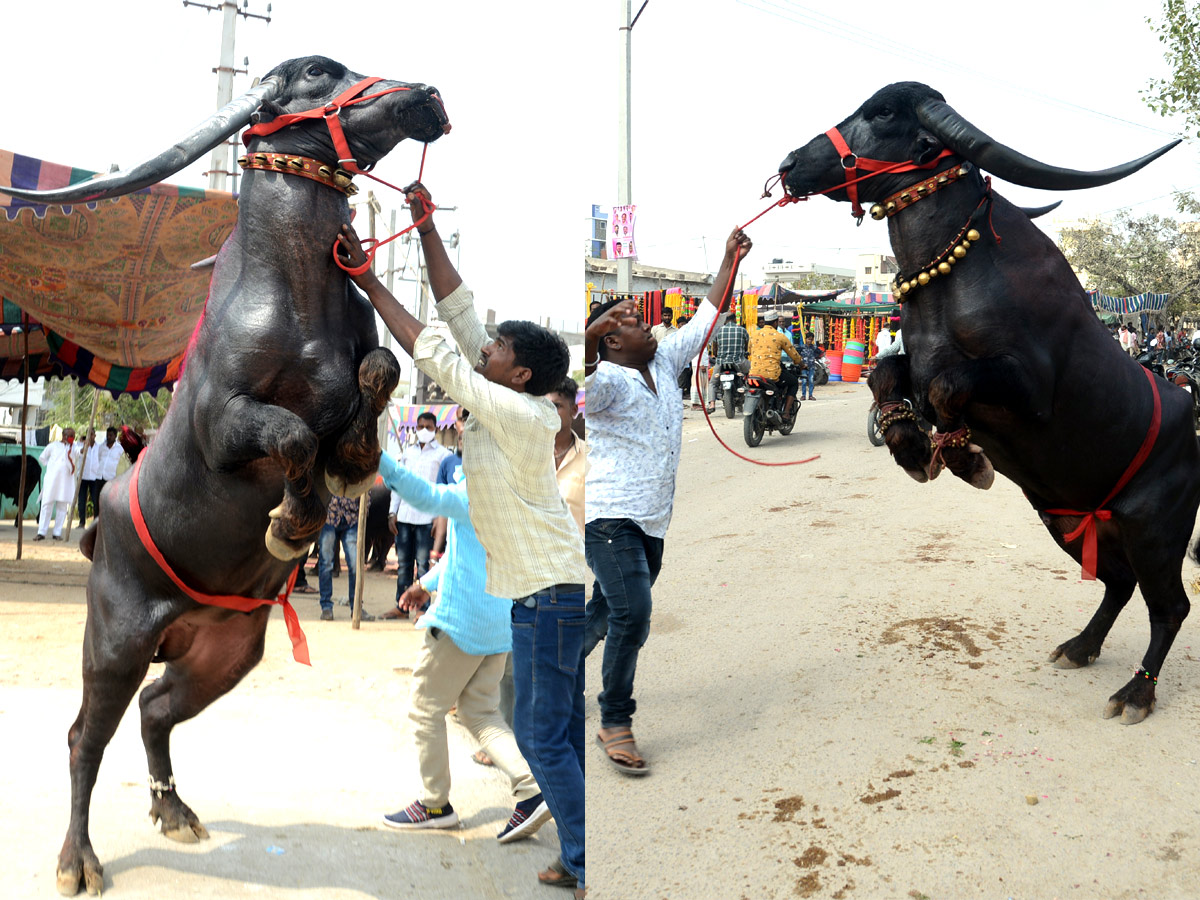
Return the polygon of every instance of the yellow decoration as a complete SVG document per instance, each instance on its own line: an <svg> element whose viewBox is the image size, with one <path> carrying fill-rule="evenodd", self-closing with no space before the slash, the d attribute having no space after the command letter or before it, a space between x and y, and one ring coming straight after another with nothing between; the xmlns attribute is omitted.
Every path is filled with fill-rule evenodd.
<svg viewBox="0 0 1200 900"><path fill-rule="evenodd" d="M980 233L974 229L969 229L966 235L967 239L972 242L980 240Z"/></svg>

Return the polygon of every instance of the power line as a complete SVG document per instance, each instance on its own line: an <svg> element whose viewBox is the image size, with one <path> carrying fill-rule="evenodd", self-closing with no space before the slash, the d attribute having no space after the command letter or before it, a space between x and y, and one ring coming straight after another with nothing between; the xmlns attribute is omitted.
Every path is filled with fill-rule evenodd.
<svg viewBox="0 0 1200 900"><path fill-rule="evenodd" d="M820 33L861 46L865 44L871 47L872 52L886 54L911 63L916 55L912 49L897 49L892 47L893 37L875 33L803 6L791 0L736 0L739 4L762 13L809 28ZM969 75L976 79L988 81L1007 90L1025 96L1049 106L1072 110L1097 118L1115 122L1152 133L1173 137L1182 137L1190 143L1190 138L1180 133L1129 120L1066 100L997 77L989 71L982 71L927 55L921 55L921 61L932 68L956 75Z"/></svg>

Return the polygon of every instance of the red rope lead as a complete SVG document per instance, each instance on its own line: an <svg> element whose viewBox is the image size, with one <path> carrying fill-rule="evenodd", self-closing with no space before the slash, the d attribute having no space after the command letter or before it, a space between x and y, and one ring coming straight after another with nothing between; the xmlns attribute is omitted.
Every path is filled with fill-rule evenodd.
<svg viewBox="0 0 1200 900"><path fill-rule="evenodd" d="M767 462L748 457L734 450L717 434L709 413L707 401L700 389L700 366L696 365L696 389L701 401L706 421L714 437L721 446L737 458L756 465L774 467L804 464L820 458L819 454L805 459L780 462ZM741 258L740 253L736 256L725 291L715 316L701 345L702 349L709 344L716 326L725 311L730 300ZM771 208L784 205L788 202L795 202L794 198L785 198L767 209L760 216Z"/></svg>

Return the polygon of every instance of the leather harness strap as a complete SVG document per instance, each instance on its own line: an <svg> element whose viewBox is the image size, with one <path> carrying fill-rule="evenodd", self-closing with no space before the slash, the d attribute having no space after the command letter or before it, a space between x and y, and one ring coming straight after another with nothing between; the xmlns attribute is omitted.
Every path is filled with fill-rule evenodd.
<svg viewBox="0 0 1200 900"><path fill-rule="evenodd" d="M311 665L306 638L300 626L298 615L288 600L296 579L298 568L293 569L287 581L284 591L275 598L250 598L231 595L215 595L203 593L188 587L171 567L153 541L141 510L138 495L138 479L141 461L147 456L144 450L134 465L131 475L129 491L130 514L136 531L145 549L160 568L181 591L197 603L248 613L265 605L282 605L286 625L293 647L293 656L297 662L307 665Z"/></svg>

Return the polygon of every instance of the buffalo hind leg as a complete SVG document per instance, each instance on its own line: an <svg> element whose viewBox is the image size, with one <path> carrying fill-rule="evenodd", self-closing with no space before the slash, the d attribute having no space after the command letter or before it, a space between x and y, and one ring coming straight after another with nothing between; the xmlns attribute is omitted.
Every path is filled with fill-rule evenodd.
<svg viewBox="0 0 1200 900"><path fill-rule="evenodd" d="M884 439L894 460L908 474L917 481L923 483L929 480L928 472L931 455L931 446L929 438L916 422L907 418L900 418L884 430ZM889 403L911 403L912 392L908 357L903 355L884 357L867 379L877 405L882 409Z"/></svg>
<svg viewBox="0 0 1200 900"><path fill-rule="evenodd" d="M1158 529L1148 526L1138 531L1138 543L1129 547L1128 553L1149 612L1150 642L1139 668L1128 682L1110 697L1103 714L1106 719L1120 714L1122 724L1138 724L1154 710L1157 679L1174 640L1191 607L1182 582L1181 565L1186 546L1176 546L1180 541L1173 535L1167 537ZM1187 532L1183 532L1183 541L1188 540Z"/></svg>
<svg viewBox="0 0 1200 900"><path fill-rule="evenodd" d="M334 452L326 465L325 476L326 485L333 495L357 497L367 492L374 482L381 450L378 439L377 422L399 380L399 365L393 353L385 348L375 348L366 354L359 367L358 374L360 393L358 411L350 425L340 437Z"/></svg>
<svg viewBox="0 0 1200 900"><path fill-rule="evenodd" d="M82 885L89 895L100 894L103 888L103 869L93 849L88 831L90 801L103 754L133 696L146 673L154 651L151 632L139 629L136 633L118 633L117 629L130 624L119 615L97 615L93 613L93 588L89 582L89 613L85 629L83 656L83 693L80 712L68 733L71 798L70 823L59 855L56 874L56 888L63 896L74 896Z"/></svg>
<svg viewBox="0 0 1200 900"><path fill-rule="evenodd" d="M174 726L193 717L235 686L262 659L265 633L270 607L264 606L248 614L236 614L221 622L188 629L188 634L177 641L171 628L164 636L162 653L168 663L163 676L146 687L139 696L142 736L152 783L150 817L167 838L186 843L193 843L210 836L196 815L181 799L175 787L169 747L170 734Z"/></svg>
<svg viewBox="0 0 1200 900"><path fill-rule="evenodd" d="M1085 667L1095 661L1101 653L1102 645L1116 620L1130 599L1137 584L1137 579L1127 559L1118 526L1111 522L1098 522L1097 537L1098 558L1097 565L1097 577L1104 585L1105 589L1101 604L1082 631L1074 637L1058 645L1051 653L1049 659L1058 669L1069 669ZM1077 563L1081 562L1082 541L1078 539L1068 546L1063 537L1077 526L1079 519L1048 516L1042 513L1042 520L1055 540Z"/></svg>

